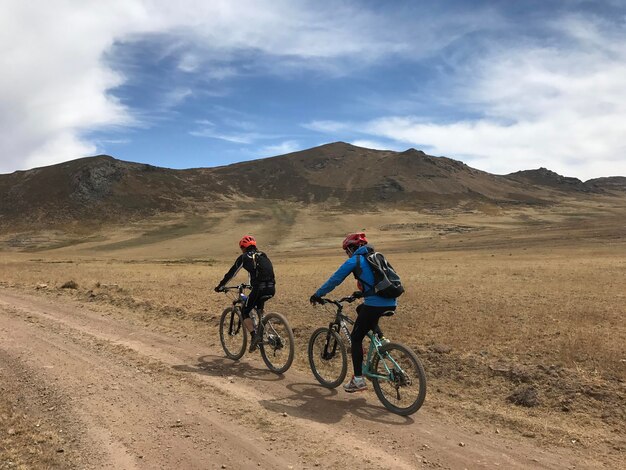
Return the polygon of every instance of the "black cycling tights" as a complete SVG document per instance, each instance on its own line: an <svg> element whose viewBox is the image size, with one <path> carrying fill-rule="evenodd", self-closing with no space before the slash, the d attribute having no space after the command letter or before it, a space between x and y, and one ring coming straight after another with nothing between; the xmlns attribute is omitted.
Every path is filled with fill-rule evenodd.
<svg viewBox="0 0 626 470"><path fill-rule="evenodd" d="M362 344L365 337L370 330L382 336L382 332L378 326L379 319L383 316L384 313L391 310L395 310L396 307L377 307L360 304L356 310L358 315L351 333L351 338L352 346L351 350L354 373L355 376L362 376L363 349Z"/></svg>
<svg viewBox="0 0 626 470"><path fill-rule="evenodd" d="M266 300L275 295L275 288L272 284L271 286L260 287L255 285L250 292L247 300L245 304L242 309L242 315L244 319L250 318L251 309L256 308L263 311Z"/></svg>

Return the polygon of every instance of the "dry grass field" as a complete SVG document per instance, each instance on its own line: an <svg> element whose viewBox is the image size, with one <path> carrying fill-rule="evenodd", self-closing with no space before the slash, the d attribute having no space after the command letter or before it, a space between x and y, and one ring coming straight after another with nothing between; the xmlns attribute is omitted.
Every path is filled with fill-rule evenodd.
<svg viewBox="0 0 626 470"><path fill-rule="evenodd" d="M130 308L135 322L173 334L203 339L210 345L219 344L216 325L227 298L212 290L238 254L236 242L242 233L253 233L274 262L278 281L276 296L267 308L286 314L295 332L297 345L295 368L307 371L306 346L310 333L332 317L323 307L310 307L308 298L345 258L339 246L345 232L365 229L374 246L383 251L402 276L407 288L395 317L381 320L386 335L415 349L424 362L430 383L425 407L436 408L482 432L487 429L513 433L538 442L581 448L602 460L613 461L626 450L626 205L623 199L602 199L585 203L573 202L545 209L493 209L420 213L397 211L346 215L279 202L255 209L242 208L226 213L161 220L89 236L80 243L65 244L63 235L48 233L32 239L5 237L0 258L0 285L71 298L105 307L111 304ZM331 295L341 296L352 292L356 284L350 278ZM77 288L61 288L68 281L75 281Z"/></svg>

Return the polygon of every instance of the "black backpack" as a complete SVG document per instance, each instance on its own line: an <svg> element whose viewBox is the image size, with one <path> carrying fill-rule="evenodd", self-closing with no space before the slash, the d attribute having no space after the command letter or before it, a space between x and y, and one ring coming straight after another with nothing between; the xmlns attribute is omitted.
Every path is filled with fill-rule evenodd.
<svg viewBox="0 0 626 470"><path fill-rule="evenodd" d="M368 289L363 293L366 295L377 295L386 298L396 298L405 292L399 276L391 265L386 259L382 253L372 251L365 255L357 255L357 266L355 272L357 279ZM372 269L374 277L374 285L372 286L362 280L360 276L362 272L361 264L361 257L365 258Z"/></svg>
<svg viewBox="0 0 626 470"><path fill-rule="evenodd" d="M274 272L272 263L265 253L260 251L257 251L253 253L252 257L256 271L256 278L255 278L257 282L275 282Z"/></svg>

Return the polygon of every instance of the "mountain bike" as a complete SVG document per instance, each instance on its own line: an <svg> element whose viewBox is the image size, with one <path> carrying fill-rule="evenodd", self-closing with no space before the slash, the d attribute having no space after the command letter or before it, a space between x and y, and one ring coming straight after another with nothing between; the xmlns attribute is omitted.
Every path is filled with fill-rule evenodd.
<svg viewBox="0 0 626 470"><path fill-rule="evenodd" d="M426 394L426 376L422 363L414 352L408 347L399 343L390 342L382 337L382 331L368 332L367 336L371 342L363 365L363 375L371 380L377 397L390 412L405 416L415 413L423 404ZM354 321L343 313L343 303L353 303L361 295L353 295L336 300L322 298L322 305L332 305L336 311L334 320L326 327L321 327L313 332L308 345L308 356L311 369L315 377L322 386L329 388L335 388L343 382L347 374L348 360L346 343L352 347L348 325L354 325ZM345 337L345 342L341 340L341 332Z"/></svg>
<svg viewBox="0 0 626 470"><path fill-rule="evenodd" d="M281 374L288 370L294 359L294 336L292 330L284 316L278 313L270 313L266 315L254 308L250 313L256 330L263 336L259 344L261 356L268 369L274 373ZM232 306L225 309L221 315L219 332L221 344L227 357L234 360L238 360L245 354L249 335L243 323L242 307L248 299L244 291L252 287L247 284L241 284L237 286L227 286L222 290L232 299Z"/></svg>

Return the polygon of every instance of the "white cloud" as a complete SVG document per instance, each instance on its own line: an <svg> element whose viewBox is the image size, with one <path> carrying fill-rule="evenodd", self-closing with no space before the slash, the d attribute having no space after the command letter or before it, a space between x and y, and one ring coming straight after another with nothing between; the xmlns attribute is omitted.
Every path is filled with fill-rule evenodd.
<svg viewBox="0 0 626 470"><path fill-rule="evenodd" d="M180 104L193 95L193 90L187 87L177 87L170 91L165 94L162 100L161 106L166 109L174 107Z"/></svg>
<svg viewBox="0 0 626 470"><path fill-rule="evenodd" d="M265 138L264 135L256 133L228 133L217 131L215 128L207 127L202 129L191 131L190 135L197 137L212 138L226 141L234 143L246 144L250 144L261 138Z"/></svg>
<svg viewBox="0 0 626 470"><path fill-rule="evenodd" d="M562 35L560 45L542 46L523 45L505 50L493 49L479 59L472 61L463 71L452 98L461 109L482 113L482 118L461 120L450 123L429 122L422 116L387 116L364 124L364 132L421 147L431 153L469 159L472 165L494 173L504 173L546 165L560 173L585 179L618 174L626 176L626 35L624 24L618 26L578 17L569 17L554 25Z"/></svg>
<svg viewBox="0 0 626 470"><path fill-rule="evenodd" d="M320 132L333 134L346 131L349 131L355 127L352 123L336 121L328 120L318 120L303 124L302 125L304 128L315 131Z"/></svg>
<svg viewBox="0 0 626 470"><path fill-rule="evenodd" d="M396 143L384 143L379 141L363 139L358 139L351 142L351 144L355 146L360 147L371 149L382 150L393 150L400 151L407 149L403 148Z"/></svg>
<svg viewBox="0 0 626 470"><path fill-rule="evenodd" d="M226 117L221 120L219 128L214 122L207 120L200 120L196 121L198 128L188 133L195 137L218 139L234 143L245 144L251 144L259 140L276 138L276 136L269 134L257 132L255 124L249 122Z"/></svg>
<svg viewBox="0 0 626 470"><path fill-rule="evenodd" d="M263 156L271 156L282 155L294 152L302 149L301 145L296 141L292 140L288 140L275 145L271 145L263 147L259 150L259 154Z"/></svg>
<svg viewBox="0 0 626 470"><path fill-rule="evenodd" d="M200 64L200 60L198 56L190 53L186 53L182 55L178 64L178 68L183 71L189 73L194 72L198 70Z"/></svg>
<svg viewBox="0 0 626 470"><path fill-rule="evenodd" d="M28 168L40 167L62 162L69 159L64 156L69 153L77 158L83 155L93 155L97 153L97 146L88 142L84 142L80 140L71 132L58 132L44 142L30 154L27 162Z"/></svg>
<svg viewBox="0 0 626 470"><path fill-rule="evenodd" d="M103 12L103 4L92 4L88 12L82 2L50 2L46 8L34 7L27 2L7 1L0 3L0 103L0 172L59 162L94 152L94 144L81 138L81 132L105 126L133 124L133 114L106 91L122 83L123 78L101 64L101 53L108 48L118 31L123 30L127 21L141 22L141 11L124 8L124 14L120 15L120 4L110 3L109 12ZM67 19L68 23L64 23L61 18Z"/></svg>
<svg viewBox="0 0 626 470"><path fill-rule="evenodd" d="M112 144L123 145L131 143L131 139L127 138L117 138L115 139L100 139L96 142L99 144Z"/></svg>
<svg viewBox="0 0 626 470"><path fill-rule="evenodd" d="M142 112L130 109L110 95L109 91L123 83L126 77L112 71L103 58L117 44L124 47L149 35L172 38L172 48L193 44L193 50L181 52L178 69L186 73L203 73L207 79L222 81L241 72L228 61L244 51L253 51L258 62L250 65L271 73L316 68L332 73L342 73L394 54L403 54L418 57L429 54L485 21L479 12L463 20L447 18L446 14L421 23L419 31L406 20L401 28L398 19L366 10L359 3L333 2L323 9L316 1L293 2L286 0L259 1L241 0L185 1L182 5L164 0L111 0L104 2L83 2L71 0L52 0L35 4L18 0L4 0L0 5L0 121L3 131L0 137L0 173L75 158L94 152L94 145L84 134L111 126L137 125ZM188 95L185 91L168 97L174 105ZM225 93L223 89L214 91L218 97ZM206 88L202 94L212 94Z"/></svg>

